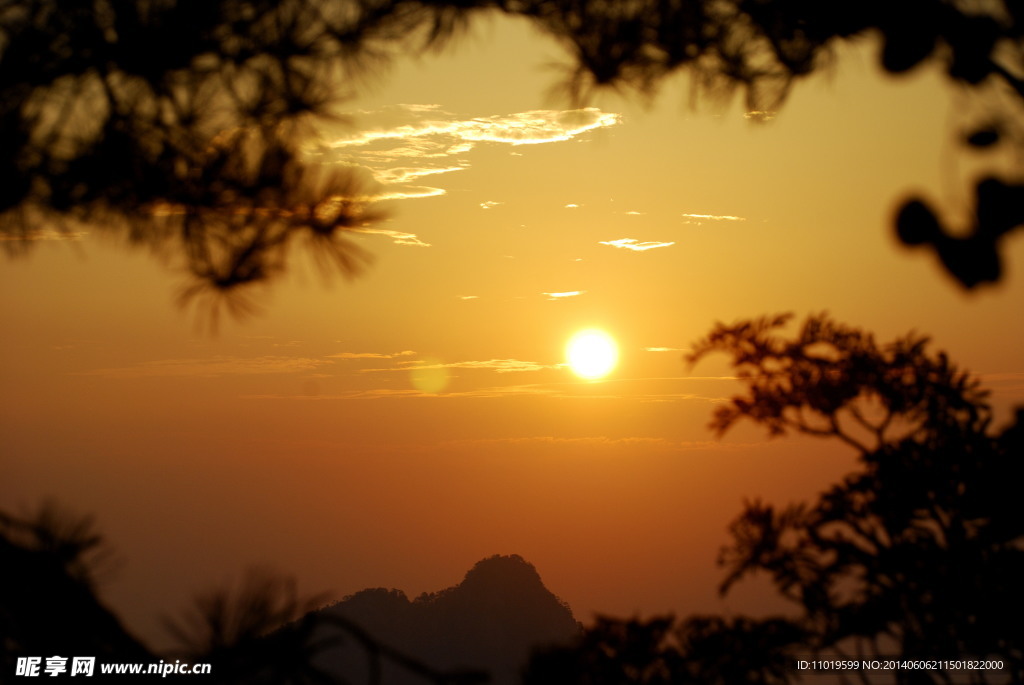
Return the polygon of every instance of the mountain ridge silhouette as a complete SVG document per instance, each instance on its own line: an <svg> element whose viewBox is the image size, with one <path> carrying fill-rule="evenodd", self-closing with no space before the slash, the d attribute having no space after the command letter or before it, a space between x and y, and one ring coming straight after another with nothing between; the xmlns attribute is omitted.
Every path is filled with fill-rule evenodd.
<svg viewBox="0 0 1024 685"><path fill-rule="evenodd" d="M476 563L458 584L436 592L423 593L411 601L401 589L368 588L313 612L322 617L337 616L358 624L377 640L439 670L484 670L492 676L490 682L499 685L516 683L533 650L551 645L570 642L580 634L582 628L567 604L547 589L535 567L520 555L492 555ZM350 640L327 634L327 627L323 639L341 638L340 646L323 652L318 659L318 666L326 671L358 682L367 670L365 653ZM390 663L384 669L381 680L384 685L416 685L424 680Z"/></svg>

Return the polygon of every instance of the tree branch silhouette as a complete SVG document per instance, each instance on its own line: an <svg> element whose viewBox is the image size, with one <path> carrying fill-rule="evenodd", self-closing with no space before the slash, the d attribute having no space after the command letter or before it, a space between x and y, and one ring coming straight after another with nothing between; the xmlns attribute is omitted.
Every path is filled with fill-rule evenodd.
<svg viewBox="0 0 1024 685"><path fill-rule="evenodd" d="M317 663L320 656L350 640L362 650L367 660L367 685L381 685L384 662L394 664L426 683L437 685L472 685L489 681L488 674L475 671L444 671L436 669L382 642L356 623L342 616L314 611L326 604L326 594L302 599L298 594L293 580L264 569L250 569L236 590L218 589L198 596L194 606L178 620L165 620L165 625L181 646L185 657L194 663L211 663L219 683L335 683L348 681Z"/></svg>
<svg viewBox="0 0 1024 685"><path fill-rule="evenodd" d="M250 570L236 590L224 589L198 595L194 606L177 620L165 619L165 625L181 647L175 657L212 665L211 683L348 683L338 674L318 666L317 656L349 639L364 652L369 663L367 685L381 685L382 664L392 663L426 683L437 685L475 685L489 681L488 674L475 670L438 670L382 642L354 622L342 617L312 611L322 606L326 596L300 597L293 580L267 570ZM78 516L48 501L33 514L19 517L0 511L0 565L4 570L4 581L0 586L0 663L7 675L15 672L17 657L59 654L92 655L102 662L156 663L162 657L134 637L98 598L94 575L106 546L91 518ZM95 680L106 682L97 669Z"/></svg>
<svg viewBox="0 0 1024 685"><path fill-rule="evenodd" d="M724 99L739 88L754 119L781 107L796 81L828 67L837 45L871 35L881 36L881 65L897 75L926 62L942 64L948 80L976 100L990 103L984 119L971 124L960 138L967 149L1019 153L1024 142L1024 15L1015 1L915 0L909 3L859 2L821 3L798 0L316 0L213 0L200 5L172 0L106 0L68 8L54 0L29 0L0 7L0 121L6 134L0 144L0 228L6 249L19 253L50 228L70 233L86 225L179 261L192 280L181 292L182 301L229 299L228 310L245 313L254 305L239 293L280 273L296 243L327 257L332 271L353 275L366 258L346 237L347 230L380 219L365 180L343 170L318 167L301 153L317 122L338 117L338 106L375 69L395 53L440 49L479 15L496 12L527 18L564 47L572 60L564 86L573 101L583 101L597 88L622 88L642 95L654 93L669 75L686 71L693 79L695 97ZM925 198L908 198L896 215L897 234L907 246L930 246L949 273L967 288L1001 279L1000 242L1024 223L1024 194L1018 153L1010 172L983 178L975 184L976 208L971 227L949 228Z"/></svg>
<svg viewBox="0 0 1024 685"><path fill-rule="evenodd" d="M985 391L941 352L929 351L925 337L911 334L884 345L860 329L836 323L824 314L809 317L792 336L782 333L790 314L718 325L692 349L691 363L717 352L728 355L745 390L716 411L710 426L720 435L740 421L752 421L772 435L806 434L844 442L857 453L857 468L812 501L780 505L750 500L729 527L730 540L718 558L725 571L721 594L756 573L768 577L775 593L791 603L796 613L766 618L695 616L684 620L598 621L575 646L551 650L534 658L526 682L531 684L664 683L802 683L793 664L798 655L917 658L997 658L1007 666L996 682L1024 681L1024 634L1018 619L1024 609L1024 522L1016 510L1024 469L1024 409L1004 428L994 429ZM888 673L900 684L960 682L941 670ZM965 674L971 683L985 683L992 674L977 672Z"/></svg>
<svg viewBox="0 0 1024 685"><path fill-rule="evenodd" d="M1024 593L1012 578L1024 568L1024 527L1011 510L1024 465L1021 461L1023 409L1008 428L994 431L986 394L976 379L953 364L944 353L927 350L927 339L913 334L879 346L870 335L820 315L809 317L791 340L777 332L790 316L769 317L728 326L719 324L689 357L694 362L715 351L729 354L747 391L717 412L712 425L720 434L742 419L750 420L776 435L806 431L798 410L830 421L823 435L843 441L857 449L859 468L810 503L778 507L758 501L749 502L730 528L732 543L723 549L720 561L728 571L721 592L753 573L766 573L777 590L801 609L798 625L808 633L813 651L842 649L852 641L873 653L918 657L939 653L1004 657L1018 680L1024 670L1024 635L1013 619L1024 606ZM851 436L839 417L853 414L872 444Z"/></svg>

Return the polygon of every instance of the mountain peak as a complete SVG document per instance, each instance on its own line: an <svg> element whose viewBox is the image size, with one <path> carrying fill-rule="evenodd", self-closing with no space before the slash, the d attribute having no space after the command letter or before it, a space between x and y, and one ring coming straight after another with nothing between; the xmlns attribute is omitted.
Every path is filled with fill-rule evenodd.
<svg viewBox="0 0 1024 685"><path fill-rule="evenodd" d="M484 559L476 563L466 574L462 582L458 587L466 589L478 587L499 589L504 588L534 589L538 588L545 589L540 576L535 567L517 554L510 555L495 555Z"/></svg>
<svg viewBox="0 0 1024 685"><path fill-rule="evenodd" d="M359 624L378 640L438 669L469 668L489 671L495 684L516 682L519 672L535 648L572 640L578 635L579 627L569 607L545 587L536 568L520 555L493 555L476 563L466 574L461 584L433 593L424 593L411 603L401 590L372 589L360 591L321 611L335 613ZM328 669L346 677L352 676L351 667L362 660L340 653L332 657L328 656ZM404 682L400 674L393 674L395 683Z"/></svg>

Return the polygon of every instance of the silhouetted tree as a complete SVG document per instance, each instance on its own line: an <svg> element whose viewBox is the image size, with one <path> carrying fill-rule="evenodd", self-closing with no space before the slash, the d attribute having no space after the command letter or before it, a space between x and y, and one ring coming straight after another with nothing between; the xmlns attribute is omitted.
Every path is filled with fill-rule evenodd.
<svg viewBox="0 0 1024 685"><path fill-rule="evenodd" d="M879 346L871 335L820 316L809 317L793 340L782 337L777 330L789 317L781 316L718 326L689 355L694 362L715 351L729 354L747 392L717 409L712 427L722 434L739 420L752 420L776 436L793 432L841 440L856 450L860 467L813 502L779 507L754 500L731 525L732 544L723 550L721 561L728 570L722 592L747 575L766 572L778 592L801 609L797 626L807 633L812 651L853 649L868 655L894 654L912 658L948 655L1003 658L1019 680L1024 677L1024 631L1018 619L1024 609L1024 520L1016 509L1024 470L1024 412L1018 411L1014 423L1002 430L993 429L991 412L977 380L951 363L944 353L929 353L926 338L910 335Z"/></svg>
<svg viewBox="0 0 1024 685"><path fill-rule="evenodd" d="M133 661L153 660L152 654L122 626L118 618L96 598L95 572L107 554L102 538L96 531L91 519L73 514L51 503L46 503L30 516L18 517L0 511L0 567L2 574L0 595L0 682L15 674L17 656L89 655L104 659L112 657Z"/></svg>
<svg viewBox="0 0 1024 685"><path fill-rule="evenodd" d="M545 649L534 656L524 674L524 685L555 685L559 684L600 685L667 685L678 681L680 653L672 638L673 618L661 617L643 621L598 617L593 625L587 629L575 645Z"/></svg>
<svg viewBox="0 0 1024 685"><path fill-rule="evenodd" d="M523 685L769 685L788 682L794 672L792 655L794 647L803 645L807 636L793 621L776 618L759 620L741 617L730 619L714 616L694 616L678 623L672 616L642 620L599 617L574 645L552 647L536 653L524 673Z"/></svg>
<svg viewBox="0 0 1024 685"><path fill-rule="evenodd" d="M203 2L112 0L70 5L52 0L31 0L0 6L0 189L0 227L10 248L24 247L45 230L72 230L78 225L119 234L132 243L181 259L194 279L181 295L185 300L206 294L237 293L240 286L264 280L281 270L292 245L303 241L347 275L356 272L364 255L344 236L346 230L375 220L362 181L349 170L304 161L301 148L314 135L313 122L336 116L336 105L351 91L357 56L367 59L369 52L352 22L357 9L352 3L309 0L230 0ZM226 300L237 312L246 309L248 301L238 296Z"/></svg>
<svg viewBox="0 0 1024 685"><path fill-rule="evenodd" d="M193 663L211 663L213 676L220 683L325 683L334 681L314 666L314 659L319 650L331 646L312 639L312 625L299 620L324 601L325 597L300 598L292 580L264 570L251 568L236 591L218 589L198 596L193 607L177 621L167 620L165 625L181 646L181 657Z"/></svg>
<svg viewBox="0 0 1024 685"><path fill-rule="evenodd" d="M526 17L565 46L573 62L565 85L574 98L584 98L595 87L629 87L652 93L668 74L690 72L699 93L720 96L740 86L745 92L748 110L763 114L779 107L795 81L826 66L836 44L874 33L882 37L881 63L890 73L902 73L925 61L942 62L949 80L986 106L983 116L963 133L963 143L972 149L1019 148L1024 140L1019 114L1024 94L1024 15L1019 2L946 0L816 2L812 0L218 0L190 4L173 0L110 0L70 5L52 0L27 0L0 6L0 231L15 251L53 226L68 231L81 224L122 235L131 243L182 259L194 279L182 298L237 292L282 270L292 246L303 241L343 273L354 274L364 257L345 237L345 231L376 219L364 182L350 171L313 164L300 154L317 121L337 115L337 107L372 66L391 53L440 46L479 13L496 11ZM1024 222L1024 187L1017 179L1019 159L1010 172L979 181L973 226L968 231L947 229L924 199L906 201L897 218L898 233L906 244L933 246L949 272L967 287L1000 279L999 240ZM249 302L237 295L226 302L243 311Z"/></svg>
<svg viewBox="0 0 1024 685"><path fill-rule="evenodd" d="M18 517L0 511L0 683L14 677L19 657L96 656L95 670L88 682L126 682L125 674L104 676L99 665L112 663L155 664L176 658L188 664L209 663L213 668L204 681L221 684L298 683L381 685L382 663L393 663L427 685L476 685L489 681L486 673L467 670L440 671L390 646L345 617L312 611L323 604L324 596L300 598L291 579L265 571L250 571L237 590L218 590L202 594L180 620L165 623L181 647L177 654L167 655L150 650L123 627L119 619L98 599L95 574L109 552L90 518L72 514L50 502L31 515ZM370 667L365 680L354 681L319 667L317 657L342 641L351 641L362 650ZM132 682L192 680L194 675L157 674L132 676Z"/></svg>
<svg viewBox="0 0 1024 685"><path fill-rule="evenodd" d="M794 603L795 615L765 619L693 617L672 628L671 621L599 621L575 647L540 654L532 663L527 683L783 683L796 681L795 654L898 656L909 658L1001 658L1012 682L1024 682L1024 630L1019 619L1024 611L1024 521L1018 506L1024 474L1024 409L1004 429L993 429L991 411L978 381L951 363L945 354L928 352L926 338L912 334L880 346L869 333L837 323L823 315L809 317L792 339L779 332L791 317L784 315L716 327L688 356L693 363L716 351L728 354L746 391L717 409L711 426L721 435L742 419L752 421L777 436L795 433L843 441L857 452L858 468L813 501L780 507L754 500L730 526L730 540L719 560L727 571L721 593L751 574L765 573L780 596ZM898 683L950 682L947 672L901 671L894 674ZM960 673L957 681L987 682L984 672Z"/></svg>
<svg viewBox="0 0 1024 685"><path fill-rule="evenodd" d="M446 671L433 668L405 652L387 645L356 622L336 613L317 610L326 602L326 596L300 598L291 579L263 570L253 569L246 575L237 591L218 589L198 597L193 608L178 621L167 621L166 625L183 648L182 656L192 663L210 663L216 682L228 684L343 684L364 682L368 685L383 685L383 663L387 662L412 675L416 682L438 685L475 685L489 681L486 673L467 670ZM366 680L353 680L354 676L326 665L321 658L346 642L354 643L367 659Z"/></svg>

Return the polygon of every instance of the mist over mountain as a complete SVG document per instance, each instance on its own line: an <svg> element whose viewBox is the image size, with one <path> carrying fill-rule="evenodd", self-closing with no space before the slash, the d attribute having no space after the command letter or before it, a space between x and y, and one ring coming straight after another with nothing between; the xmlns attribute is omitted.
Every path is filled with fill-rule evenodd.
<svg viewBox="0 0 1024 685"><path fill-rule="evenodd" d="M568 605L548 590L534 566L517 555L496 555L478 562L458 585L433 593L425 593L411 600L400 590L379 588L364 590L316 612L325 618L334 615L355 622L376 639L434 668L442 670L484 670L490 674L492 684L518 683L520 671L534 648L572 641L581 630ZM367 674L367 655L353 639L341 636L342 644L324 652L318 663L321 668L358 682ZM385 662L382 675L384 685L416 685L425 681L394 664ZM336 637L327 633L333 629L325 628L324 640Z"/></svg>

